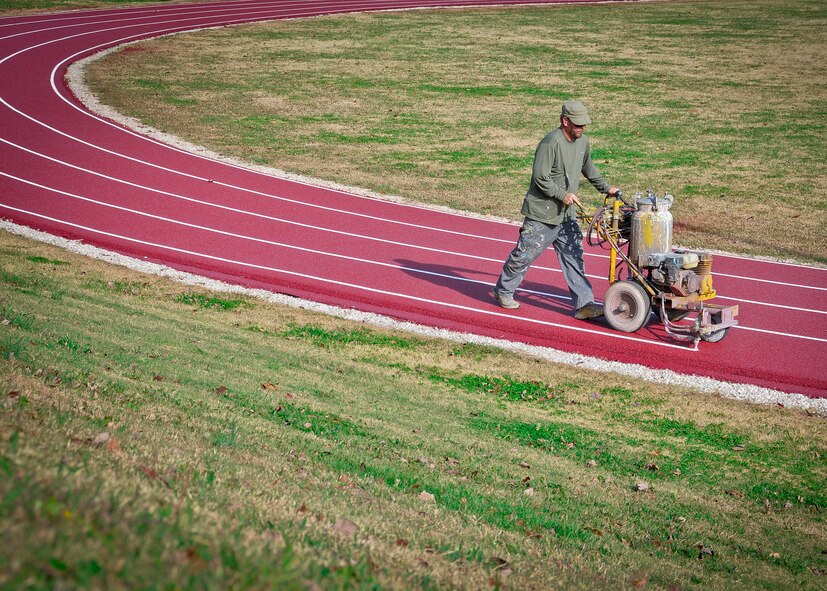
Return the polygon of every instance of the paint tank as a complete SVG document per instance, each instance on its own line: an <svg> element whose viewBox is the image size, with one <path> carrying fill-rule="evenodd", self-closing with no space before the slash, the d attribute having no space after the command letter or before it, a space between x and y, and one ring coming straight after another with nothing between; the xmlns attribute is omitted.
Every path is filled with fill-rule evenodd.
<svg viewBox="0 0 827 591"><path fill-rule="evenodd" d="M629 256L633 263L640 267L646 266L646 259L649 255L661 253L670 253L672 246L672 216L669 210L672 203L672 195L667 195L660 197L651 193L646 196L637 200L637 209L632 215L629 248Z"/></svg>

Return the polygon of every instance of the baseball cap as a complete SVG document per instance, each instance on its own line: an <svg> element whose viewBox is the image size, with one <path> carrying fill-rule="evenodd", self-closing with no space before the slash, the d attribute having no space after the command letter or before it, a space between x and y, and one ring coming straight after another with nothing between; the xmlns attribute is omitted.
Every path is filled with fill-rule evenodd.
<svg viewBox="0 0 827 591"><path fill-rule="evenodd" d="M586 125L591 123L587 108L581 101L575 100L570 100L563 103L561 115L567 117L574 125Z"/></svg>

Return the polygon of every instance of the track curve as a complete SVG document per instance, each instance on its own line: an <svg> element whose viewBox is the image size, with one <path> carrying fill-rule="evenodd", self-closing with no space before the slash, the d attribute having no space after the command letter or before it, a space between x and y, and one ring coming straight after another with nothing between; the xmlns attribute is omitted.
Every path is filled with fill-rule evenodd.
<svg viewBox="0 0 827 591"><path fill-rule="evenodd" d="M70 92L64 79L68 65L111 46L156 36L215 26L347 12L423 7L522 4L526 1L377 0L261 1L245 0L0 18L0 215L16 223L213 278L428 325L604 358L827 399L827 377L821 369L827 359L827 269L717 255L714 270L720 303L739 303L741 324L720 344L701 343L697 349L670 339L654 321L634 335L615 333L604 322L576 322L553 253L542 256L517 295L524 305L515 313L494 306L488 293L518 232L514 225L376 199L268 175L183 151L143 136L87 111ZM587 268L601 275L606 267L604 252L587 250ZM596 295L604 293L608 282L594 275Z"/></svg>

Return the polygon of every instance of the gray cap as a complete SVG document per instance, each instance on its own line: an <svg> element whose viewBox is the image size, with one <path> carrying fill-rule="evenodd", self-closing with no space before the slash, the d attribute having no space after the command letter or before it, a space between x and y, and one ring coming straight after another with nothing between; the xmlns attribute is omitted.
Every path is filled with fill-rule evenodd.
<svg viewBox="0 0 827 591"><path fill-rule="evenodd" d="M591 118L590 118L586 107L581 101L575 100L570 100L563 103L561 115L567 117L574 125L586 125L591 123Z"/></svg>

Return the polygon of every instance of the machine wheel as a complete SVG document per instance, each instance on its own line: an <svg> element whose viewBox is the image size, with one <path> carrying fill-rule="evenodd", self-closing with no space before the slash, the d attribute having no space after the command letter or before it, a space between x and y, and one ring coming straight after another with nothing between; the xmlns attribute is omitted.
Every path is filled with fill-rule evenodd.
<svg viewBox="0 0 827 591"><path fill-rule="evenodd" d="M715 343L719 342L727 335L729 331L729 327L728 327L721 330L707 334L701 335L701 339L706 342Z"/></svg>
<svg viewBox="0 0 827 591"><path fill-rule="evenodd" d="M617 281L609 287L604 297L604 313L608 322L614 329L624 332L636 332L648 321L651 310L651 304L650 297L642 286L633 281Z"/></svg>

